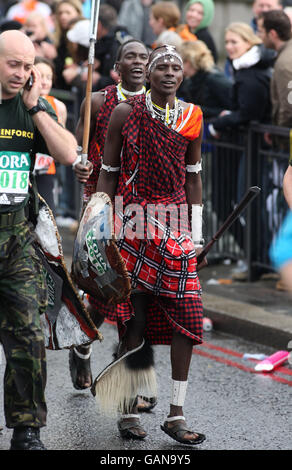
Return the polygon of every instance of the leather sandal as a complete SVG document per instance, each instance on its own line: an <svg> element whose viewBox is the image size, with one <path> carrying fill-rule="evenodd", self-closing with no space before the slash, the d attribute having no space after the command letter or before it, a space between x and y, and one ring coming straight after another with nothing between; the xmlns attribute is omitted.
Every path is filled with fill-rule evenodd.
<svg viewBox="0 0 292 470"><path fill-rule="evenodd" d="M140 440L144 439L147 435L147 434L141 425L139 421L139 415L135 414L126 414L121 416L121 418L118 422L118 427L121 437L127 439L136 439ZM132 430L138 430L143 432L144 434L143 435L137 434ZM126 420L129 418L135 418L135 421L130 421Z"/></svg>
<svg viewBox="0 0 292 470"><path fill-rule="evenodd" d="M152 397L138 396L138 399L137 408L139 412L148 412L152 410L157 404L157 397Z"/></svg>
<svg viewBox="0 0 292 470"><path fill-rule="evenodd" d="M181 420L185 421L185 416L175 416L173 417L167 418L163 425L160 426L162 430L172 438L177 441L184 444L191 445L201 444L207 437L203 434L202 434L189 430L184 423L180 422L170 428L168 427L168 423L174 421ZM184 438L186 433L196 434L198 436L194 439L188 439Z"/></svg>
<svg viewBox="0 0 292 470"><path fill-rule="evenodd" d="M81 354L75 347L69 350L69 365L70 373L73 385L75 389L79 390L83 390L91 387L92 381L92 376L90 363L90 359L92 349L91 345L88 354ZM78 382L78 377L80 374L80 372L84 372L89 375L91 380L91 384L87 386L81 386Z"/></svg>

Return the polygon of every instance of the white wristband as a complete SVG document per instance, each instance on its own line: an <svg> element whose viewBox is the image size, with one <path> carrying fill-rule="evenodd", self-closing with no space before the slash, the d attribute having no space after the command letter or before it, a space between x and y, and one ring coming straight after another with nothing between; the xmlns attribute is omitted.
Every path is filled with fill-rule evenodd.
<svg viewBox="0 0 292 470"><path fill-rule="evenodd" d="M79 153L75 161L73 162L72 167L75 168L75 166L79 163L81 163L81 156Z"/></svg>
<svg viewBox="0 0 292 470"><path fill-rule="evenodd" d="M75 161L73 162L72 166L73 170L77 164L80 163L81 163L82 158L81 157L82 151L82 147L78 145L76 150L77 152L77 157Z"/></svg>
<svg viewBox="0 0 292 470"><path fill-rule="evenodd" d="M202 165L201 161L199 162L198 162L194 165L186 165L186 170L187 172L196 173L200 173L198 172L202 171Z"/></svg>
<svg viewBox="0 0 292 470"><path fill-rule="evenodd" d="M192 239L196 247L197 246L202 246L203 242L202 229L202 223L203 205L196 204L192 204L192 221L191 225L192 229Z"/></svg>

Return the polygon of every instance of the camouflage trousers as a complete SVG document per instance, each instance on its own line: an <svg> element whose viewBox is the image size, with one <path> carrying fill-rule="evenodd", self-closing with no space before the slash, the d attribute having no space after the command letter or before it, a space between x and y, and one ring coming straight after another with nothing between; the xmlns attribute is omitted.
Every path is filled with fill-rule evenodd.
<svg viewBox="0 0 292 470"><path fill-rule="evenodd" d="M44 341L40 321L40 314L45 310L47 299L46 285L42 268L32 245L32 235L26 221L12 227L0 227L0 341L3 345L6 361L6 367L4 379L4 407L7 428L12 428L23 425L27 426L40 427L45 425L47 411L44 393L46 382L46 365Z"/></svg>

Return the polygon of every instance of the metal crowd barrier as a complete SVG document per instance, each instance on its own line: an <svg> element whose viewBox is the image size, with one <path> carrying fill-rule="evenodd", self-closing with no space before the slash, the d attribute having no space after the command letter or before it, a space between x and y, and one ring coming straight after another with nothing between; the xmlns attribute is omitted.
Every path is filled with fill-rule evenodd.
<svg viewBox="0 0 292 470"><path fill-rule="evenodd" d="M273 270L269 257L269 249L273 239L280 227L288 208L283 195L282 186L283 176L288 164L289 156L289 141L290 129L252 122L249 126L234 130L229 130L221 135L220 139L215 139L208 134L206 121L202 146L204 219L203 230L206 242L210 240L250 186L259 186L261 190L260 194L220 240L213 246L208 258L214 262L221 261L228 258L234 261L241 259L247 260L248 270L248 280L255 280L262 272ZM66 104L68 112L67 128L74 133L79 116L80 100L77 91L54 90L51 93ZM69 177L73 179L75 209L75 216L78 220L80 208L80 186L75 177L70 173ZM274 144L268 145L264 137L268 133ZM68 171L72 172L71 167Z"/></svg>
<svg viewBox="0 0 292 470"><path fill-rule="evenodd" d="M68 115L67 116L67 120L66 127L74 134L78 119L79 115L79 98L77 89L73 88L72 91L63 90L59 89L54 89L54 87L51 91L51 95L63 102L66 106Z"/></svg>
<svg viewBox="0 0 292 470"><path fill-rule="evenodd" d="M69 207L68 212L69 216L78 220L80 212L81 202L81 194L80 185L71 167L58 164L57 167L58 187L57 206L57 211L59 206L63 208L65 205ZM61 101L66 105L67 111L67 117L66 128L75 135L75 131L79 117L80 107L80 96L77 89L75 87L70 91L52 88L51 93L53 96Z"/></svg>
<svg viewBox="0 0 292 470"><path fill-rule="evenodd" d="M257 186L261 188L260 194L217 244L215 244L210 253L210 258L216 261L226 258L233 260L245 259L247 263L248 269L248 279L251 281L256 279L262 274L273 270L269 257L269 249L273 239L280 227L288 208L283 195L282 186L283 176L288 164L289 156L289 129L255 123L251 123L248 127L228 131L223 134L220 139L214 139L205 131L202 148L203 170L202 176L203 180L204 224L204 236L207 241L211 238L250 186ZM272 145L267 144L265 138L267 133L272 141Z"/></svg>

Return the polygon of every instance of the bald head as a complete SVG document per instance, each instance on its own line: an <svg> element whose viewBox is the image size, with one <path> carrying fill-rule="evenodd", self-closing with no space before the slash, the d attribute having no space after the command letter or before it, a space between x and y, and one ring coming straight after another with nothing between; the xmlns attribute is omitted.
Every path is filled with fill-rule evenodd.
<svg viewBox="0 0 292 470"><path fill-rule="evenodd" d="M35 55L35 51L34 46L32 42L27 35L22 32L18 30L8 30L0 34L0 54L2 55L8 53L13 53L15 52Z"/></svg>
<svg viewBox="0 0 292 470"><path fill-rule="evenodd" d="M2 94L2 99L8 99L14 97L24 86L31 74L35 58L35 49L31 39L23 33L17 30L10 30L3 32L0 36L0 78Z"/></svg>

